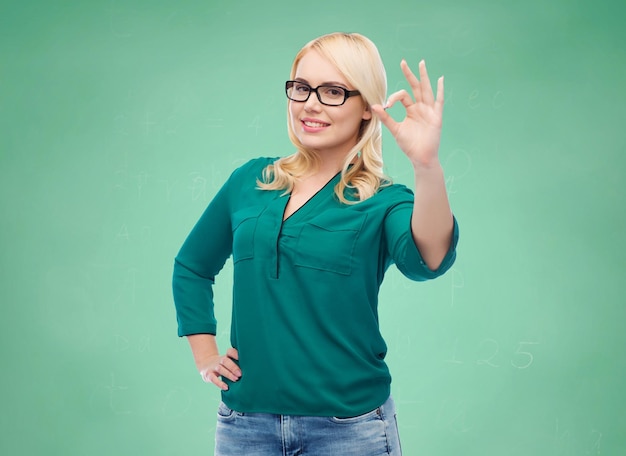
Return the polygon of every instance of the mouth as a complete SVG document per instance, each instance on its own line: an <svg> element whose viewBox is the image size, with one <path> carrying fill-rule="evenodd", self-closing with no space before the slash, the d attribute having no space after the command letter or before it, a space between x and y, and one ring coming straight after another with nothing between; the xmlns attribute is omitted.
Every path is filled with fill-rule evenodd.
<svg viewBox="0 0 626 456"><path fill-rule="evenodd" d="M331 124L319 122L314 121L302 120L303 125L310 128L320 128L327 127Z"/></svg>

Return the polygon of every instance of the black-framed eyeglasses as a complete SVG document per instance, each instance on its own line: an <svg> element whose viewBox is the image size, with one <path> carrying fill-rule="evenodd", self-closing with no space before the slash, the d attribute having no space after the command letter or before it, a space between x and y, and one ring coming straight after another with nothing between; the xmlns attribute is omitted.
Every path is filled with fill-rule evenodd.
<svg viewBox="0 0 626 456"><path fill-rule="evenodd" d="M285 89L287 97L292 101L301 102L306 102L309 98L312 92L315 92L320 103L329 106L339 106L344 104L349 97L360 95L359 90L348 90L339 86L323 84L314 88L308 84L300 81L286 81Z"/></svg>

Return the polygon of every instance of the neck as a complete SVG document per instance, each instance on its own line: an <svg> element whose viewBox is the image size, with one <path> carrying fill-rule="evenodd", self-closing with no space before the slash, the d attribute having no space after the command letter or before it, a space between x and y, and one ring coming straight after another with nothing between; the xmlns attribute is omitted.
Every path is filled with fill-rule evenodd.
<svg viewBox="0 0 626 456"><path fill-rule="evenodd" d="M318 174L324 176L332 177L338 173L342 170L346 159L347 153L336 154L332 154L322 153L318 155L318 167L313 174Z"/></svg>

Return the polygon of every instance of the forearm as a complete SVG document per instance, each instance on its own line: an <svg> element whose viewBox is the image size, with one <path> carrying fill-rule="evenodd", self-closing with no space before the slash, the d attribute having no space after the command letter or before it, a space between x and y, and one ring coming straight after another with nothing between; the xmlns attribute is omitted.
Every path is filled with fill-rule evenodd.
<svg viewBox="0 0 626 456"><path fill-rule="evenodd" d="M439 162L429 166L418 165L414 166L415 184L415 195L413 212L411 222L411 228L414 241L428 267L432 270L438 269L450 246L453 229L453 218L448 199L443 170Z"/></svg>
<svg viewBox="0 0 626 456"><path fill-rule="evenodd" d="M240 369L236 362L238 359L238 351L233 348L229 348L224 356L220 356L217 345L215 336L211 334L198 334L187 336L193 355L196 366L204 381L213 383L223 390L228 390L228 385L219 377L225 377L234 382L238 380L242 374Z"/></svg>
<svg viewBox="0 0 626 456"><path fill-rule="evenodd" d="M212 360L219 356L219 351L217 345L215 336L211 334L196 334L187 336L188 341L191 348L195 363L198 371L201 372L210 364Z"/></svg>

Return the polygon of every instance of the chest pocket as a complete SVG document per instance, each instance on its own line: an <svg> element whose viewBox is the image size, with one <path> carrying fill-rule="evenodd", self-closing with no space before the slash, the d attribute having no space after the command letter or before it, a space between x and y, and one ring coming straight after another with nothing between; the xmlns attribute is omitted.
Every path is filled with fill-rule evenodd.
<svg viewBox="0 0 626 456"><path fill-rule="evenodd" d="M263 206L254 206L245 208L233 213L232 218L233 248L233 262L235 263L242 260L254 258L254 240L258 219L264 208Z"/></svg>
<svg viewBox="0 0 626 456"><path fill-rule="evenodd" d="M342 210L342 211L330 211L304 225L300 233L297 245L297 252L295 258L295 265L298 266L327 271L345 275L351 274L353 263L354 251L367 214L353 211Z"/></svg>

